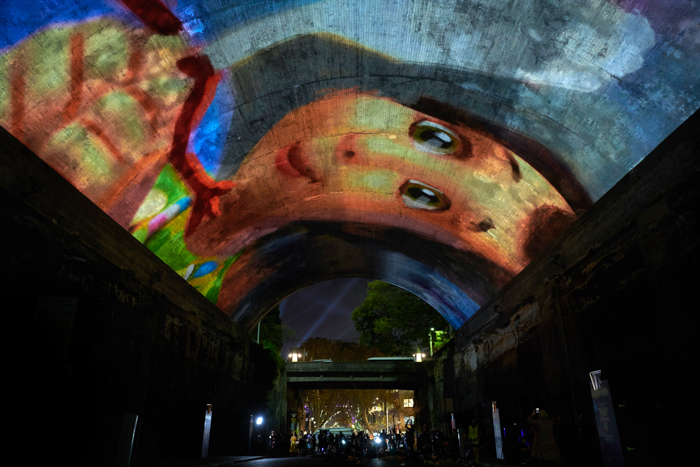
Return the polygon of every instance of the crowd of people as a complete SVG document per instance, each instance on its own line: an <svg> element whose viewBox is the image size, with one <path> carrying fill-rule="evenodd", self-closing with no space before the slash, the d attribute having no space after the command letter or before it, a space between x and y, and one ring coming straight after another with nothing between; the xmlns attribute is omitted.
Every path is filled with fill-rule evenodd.
<svg viewBox="0 0 700 467"><path fill-rule="evenodd" d="M480 465L480 450L487 449L487 454L491 453L493 433L488 424L484 424L485 431L481 432L476 420L472 420L460 435L454 428L449 435L438 429L429 430L425 423L417 434L414 425L408 422L403 428L398 426L373 434L355 431L335 434L326 429L315 433L305 432L293 432L287 437L273 431L268 437L267 454L272 457L330 455L349 456L365 459L397 455L424 459L462 461L472 465ZM594 458L595 446L595 426L581 415L574 423L568 423L559 417L550 417L545 410L532 412L514 434L510 432L504 434L503 452L507 459L554 465L580 457L587 452Z"/></svg>
<svg viewBox="0 0 700 467"><path fill-rule="evenodd" d="M282 436L278 433L272 432L268 438L267 454L274 457L289 456L307 456L331 454L364 458L370 458L399 455L408 456L419 456L423 458L449 459L456 460L460 458L460 448L456 430L449 436L438 430L428 430L425 424L417 438L415 428L410 422L403 427L393 427L389 431L383 430L379 433L371 434L364 432L339 433L335 434L326 429L316 433L305 432L292 432L285 443Z"/></svg>

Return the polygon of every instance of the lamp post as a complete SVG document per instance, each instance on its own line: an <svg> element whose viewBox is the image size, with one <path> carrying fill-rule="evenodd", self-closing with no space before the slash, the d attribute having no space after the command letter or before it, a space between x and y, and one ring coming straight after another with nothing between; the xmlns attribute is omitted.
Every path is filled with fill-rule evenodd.
<svg viewBox="0 0 700 467"><path fill-rule="evenodd" d="M254 425L260 427L262 424L264 420L262 416L259 416L255 417L251 413L250 420L249 434L248 453L250 456L251 452L251 446L254 429ZM259 432L259 427L258 429Z"/></svg>
<svg viewBox="0 0 700 467"><path fill-rule="evenodd" d="M249 434L248 451L248 455L251 455L251 447L253 431L253 416L251 413L250 417Z"/></svg>
<svg viewBox="0 0 700 467"><path fill-rule="evenodd" d="M433 333L435 330L434 328L430 328L429 336L430 340L430 355L432 359L433 353Z"/></svg>
<svg viewBox="0 0 700 467"><path fill-rule="evenodd" d="M385 400L384 405L385 403L386 421L386 431L387 435L389 433L388 422L389 410L388 403L385 398Z"/></svg>

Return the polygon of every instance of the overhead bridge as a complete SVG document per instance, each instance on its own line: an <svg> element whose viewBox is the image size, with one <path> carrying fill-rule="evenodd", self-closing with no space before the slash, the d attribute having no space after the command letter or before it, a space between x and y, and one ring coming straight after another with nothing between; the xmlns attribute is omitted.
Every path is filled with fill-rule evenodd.
<svg viewBox="0 0 700 467"><path fill-rule="evenodd" d="M369 361L365 362L309 362L287 363L286 369L287 377L287 387L293 389L322 389L326 388L339 389L395 389L418 390L422 385L427 375L425 363L409 361Z"/></svg>

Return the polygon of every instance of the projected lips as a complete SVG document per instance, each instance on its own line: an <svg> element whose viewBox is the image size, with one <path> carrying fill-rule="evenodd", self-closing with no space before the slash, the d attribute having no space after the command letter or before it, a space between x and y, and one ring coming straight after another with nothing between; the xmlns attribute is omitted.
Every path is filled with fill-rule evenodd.
<svg viewBox="0 0 700 467"><path fill-rule="evenodd" d="M410 208L439 211L450 209L451 202L447 196L439 190L422 182L414 180L408 180L400 187L399 192L405 205Z"/></svg>

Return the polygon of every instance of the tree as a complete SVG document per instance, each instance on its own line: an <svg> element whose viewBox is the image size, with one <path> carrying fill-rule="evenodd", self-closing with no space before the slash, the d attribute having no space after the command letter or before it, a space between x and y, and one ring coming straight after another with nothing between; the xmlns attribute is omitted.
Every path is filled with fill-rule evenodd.
<svg viewBox="0 0 700 467"><path fill-rule="evenodd" d="M413 409L404 409L403 400L399 398L399 391L378 389L320 389L318 390L304 390L302 397L304 404L313 418L313 429L324 429L336 426L350 427L370 433L379 432L389 426L393 426L395 420L399 426L403 423L404 415L413 415ZM372 410L379 406L379 411Z"/></svg>
<svg viewBox="0 0 700 467"><path fill-rule="evenodd" d="M375 389L361 390L347 390L344 398L348 401L346 417L352 419L354 427L370 433L379 432L387 427L391 427L395 425L403 426L404 416L415 416L414 408L407 408L403 406L403 398L400 396L409 394L413 397L413 391L406 391ZM379 412L373 412L374 407L380 407ZM375 417L370 417L371 413Z"/></svg>
<svg viewBox="0 0 700 467"><path fill-rule="evenodd" d="M377 348L386 355L411 355L418 348L429 348L431 327L438 331L446 332L450 330L450 326L444 318L434 309L421 299L407 291L396 286L380 281L373 281L368 284L368 295L364 302L353 311L352 318L356 328L360 333L360 343L365 346ZM433 333L433 348L440 344Z"/></svg>
<svg viewBox="0 0 700 467"><path fill-rule="evenodd" d="M314 390L305 390L302 398L312 417L314 418L313 425L313 430L328 428L332 426L332 420L345 410L345 406L347 402L343 391L322 389L316 389Z"/></svg>
<svg viewBox="0 0 700 467"><path fill-rule="evenodd" d="M348 390L346 398L349 402L350 416L353 420L354 426L359 428L363 431L371 433L375 431L375 424L371 423L369 416L372 409L376 404L377 399L383 397L386 390Z"/></svg>
<svg viewBox="0 0 700 467"><path fill-rule="evenodd" d="M271 353L279 365L283 365L284 361L280 354L282 348L285 342L294 338L295 334L291 328L282 324L280 316L280 311L279 304L273 308L264 316L260 322L260 341L260 345ZM254 326L250 334L252 338L257 340L258 326Z"/></svg>
<svg viewBox="0 0 700 467"><path fill-rule="evenodd" d="M380 357L384 355L376 349L366 347L355 342L348 342L318 337L312 337L298 345L305 353L305 360L330 359L335 362L346 361L365 361L371 357Z"/></svg>

